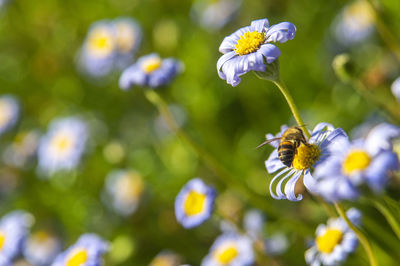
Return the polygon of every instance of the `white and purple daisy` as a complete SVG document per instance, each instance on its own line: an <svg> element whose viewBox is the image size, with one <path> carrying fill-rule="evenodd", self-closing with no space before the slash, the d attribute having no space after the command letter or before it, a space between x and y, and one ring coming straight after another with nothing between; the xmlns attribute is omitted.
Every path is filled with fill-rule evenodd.
<svg viewBox="0 0 400 266"><path fill-rule="evenodd" d="M266 64L270 64L280 56L281 51L274 45L270 42L278 42L283 43L294 38L296 30L296 28L292 23L284 22L269 27L268 19L253 20L251 25L240 29L225 38L219 47L219 51L224 54L217 62L217 70L221 79L226 80L228 84L235 86L239 84L241 80L240 76L252 70L263 72L266 70Z"/></svg>
<svg viewBox="0 0 400 266"><path fill-rule="evenodd" d="M177 196L175 200L175 213L177 221L185 228L192 228L198 226L210 217L212 213L214 205L214 201L216 194L214 188L208 186L199 178L195 178L186 183Z"/></svg>
<svg viewBox="0 0 400 266"><path fill-rule="evenodd" d="M23 250L23 254L27 261L33 265L38 266L43 266L50 265L57 255L61 250L61 244L58 238L46 231L41 230L36 232L30 236L25 243Z"/></svg>
<svg viewBox="0 0 400 266"><path fill-rule="evenodd" d="M312 247L305 252L305 259L307 264L312 266L327 265L339 265L346 260L349 254L354 253L358 246L358 239L355 233L350 229L345 221L341 218L332 219L332 218L328 220L327 224L320 224L316 230L316 238ZM360 224L361 218L361 213L356 209L352 208L347 211L346 214L349 219L352 223L357 225Z"/></svg>
<svg viewBox="0 0 400 266"><path fill-rule="evenodd" d="M18 102L13 96L9 95L4 95L0 97L0 135L1 135L10 129L17 123L19 115L20 110Z"/></svg>
<svg viewBox="0 0 400 266"><path fill-rule="evenodd" d="M162 59L157 53L153 53L148 55L140 57L136 63L124 70L121 76L119 81L119 85L121 89L126 90L130 89L133 85L155 88L169 84L174 77L183 70L183 64L179 61L172 58Z"/></svg>
<svg viewBox="0 0 400 266"><path fill-rule="evenodd" d="M392 150L391 139L400 136L400 129L396 126L384 123L377 126L372 129L365 139L358 139L351 142L346 138L340 138L335 144L327 146L330 152L330 156L315 168L314 175L316 179L315 192L319 194L327 200L332 202L347 199L351 200L359 197L359 186L366 184L375 192L382 192L388 181L389 173L399 169L399 160L396 154Z"/></svg>
<svg viewBox="0 0 400 266"><path fill-rule="evenodd" d="M130 171L124 170L114 170L107 175L106 180L106 188L105 188L109 198L111 199L110 203L112 208L119 214L125 216L131 215L137 208L145 187L145 184L141 176L138 172L131 170Z"/></svg>
<svg viewBox="0 0 400 266"><path fill-rule="evenodd" d="M34 130L29 131L23 131L17 134L14 139L13 142L8 145L5 149L3 153L3 159L6 164L17 167L23 167L27 165L33 158L36 153L37 148L39 139L39 133Z"/></svg>
<svg viewBox="0 0 400 266"><path fill-rule="evenodd" d="M40 139L38 150L38 163L39 171L47 176L54 174L55 172L63 170L68 171L74 169L79 163L82 155L85 150L86 144L88 137L88 129L86 123L81 118L75 117L68 117L61 119L56 119L50 123L48 132Z"/></svg>
<svg viewBox="0 0 400 266"><path fill-rule="evenodd" d="M232 233L227 233L220 236L216 239L211 247L208 255L202 260L201 266L221 266L225 265L236 266L248 266L254 264L255 257L253 249L253 244L250 238L238 234Z"/></svg>
<svg viewBox="0 0 400 266"><path fill-rule="evenodd" d="M291 201L299 201L303 198L300 193L297 197L295 194L295 186L300 177L304 175L304 185L310 192L314 192L315 188L315 180L311 172L313 168L328 158L330 152L327 148L329 144L335 143L339 137L347 138L347 134L340 128L334 128L331 124L325 123L318 123L315 127L311 134L311 138L307 141L310 145L301 144L297 149L292 164L289 168L280 161L278 154L279 141L274 141L270 143L275 149L271 154L265 163L268 173L274 173L278 171L270 183L269 189L271 196L275 199L287 199ZM267 134L266 138L269 139L276 137L280 137L288 128L287 126L282 126L280 132L275 136L271 134ZM276 193L273 192L273 188L276 182L278 182L275 189ZM284 187L284 193L282 190Z"/></svg>
<svg viewBox="0 0 400 266"><path fill-rule="evenodd" d="M108 252L109 244L95 234L85 234L80 237L76 243L60 254L59 254L51 265L54 266L66 266L64 265L73 266L81 266L85 265L89 266L98 266L103 265L102 261L102 257L103 253Z"/></svg>
<svg viewBox="0 0 400 266"><path fill-rule="evenodd" d="M239 12L242 0L217 0L219 1L211 0L196 0L193 4L191 8L191 15L194 20L199 23L200 26L206 30L213 31L219 30L232 20Z"/></svg>
<svg viewBox="0 0 400 266"><path fill-rule="evenodd" d="M30 226L33 224L34 219L32 215L26 212L22 211L14 211L1 218L0 223L0 265L11 265L14 258L21 254L21 249L28 234Z"/></svg>

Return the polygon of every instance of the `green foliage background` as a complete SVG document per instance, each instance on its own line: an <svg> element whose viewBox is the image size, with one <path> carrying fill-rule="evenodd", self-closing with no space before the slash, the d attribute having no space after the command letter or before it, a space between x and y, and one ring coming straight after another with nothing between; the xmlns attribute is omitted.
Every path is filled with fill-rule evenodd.
<svg viewBox="0 0 400 266"><path fill-rule="evenodd" d="M295 39L279 46L281 50L281 74L300 109L307 126L311 128L318 122L329 122L349 132L368 117L383 117L380 110L366 101L349 86L337 80L331 66L334 55L345 50L335 45L331 29L333 20L347 2L343 1L299 0L266 1L260 0L244 1L238 16L219 32L207 32L192 21L189 15L192 2L179 0L98 0L94 1L16 0L5 6L0 13L0 93L12 93L18 97L23 108L23 116L18 128L1 139L2 146L6 145L18 130L38 128L44 132L49 121L56 117L81 113L90 120L92 131L89 149L80 167L76 172L48 180L37 179L35 167L27 170L11 169L3 165L0 174L13 176L17 181L16 187L1 196L0 213L16 209L25 209L36 217L35 228L52 228L70 245L84 232L95 232L112 243L112 250L106 257L106 265L146 265L160 250L169 249L182 255L186 263L198 265L219 233L217 215L196 229L186 231L175 221L173 205L175 197L184 183L198 175L218 189L219 194L229 191L241 202L242 208L238 217L247 209L256 207L267 211L266 235L281 230L288 235L290 243L289 251L275 260L281 265L302 265L304 260L305 240L313 238L316 226L328 219L324 209L307 194L301 203L273 200L268 193L269 176L263 166L272 148L254 149L264 138L265 134L278 132L282 124L294 125L294 121L282 96L272 83L259 80L251 73L244 75L241 84L234 88L218 78L215 65L220 55L218 47L225 36L259 18L269 18L271 25L285 20L294 23L298 27ZM217 158L251 194L258 204L230 184L221 182L191 149L172 134L157 134L153 125L158 111L146 100L140 87L127 92L119 90L117 74L97 83L81 76L76 69L76 55L91 23L106 18L113 19L122 16L130 16L139 22L144 31L143 40L138 56L156 51L163 57L176 57L185 63L185 71L169 87L158 90L168 103L180 106L187 116L183 128L206 150ZM128 218L119 217L104 206L101 197L106 173L115 168L134 168L144 176L147 186L138 211ZM368 41L348 50L361 70L360 78L385 58L393 61L383 81L369 89L388 93L391 81L400 73L398 64L376 32ZM365 216L365 229L373 240L384 245L376 246L379 260L390 265L393 261L385 247L392 250L399 244L383 220L373 208L362 205ZM396 35L400 37L400 2L393 0L381 0L380 4L384 15L383 19ZM104 147L111 141L120 141L126 154L120 162L110 163L104 156ZM359 247L357 256L350 257L349 266L366 262L364 251Z"/></svg>

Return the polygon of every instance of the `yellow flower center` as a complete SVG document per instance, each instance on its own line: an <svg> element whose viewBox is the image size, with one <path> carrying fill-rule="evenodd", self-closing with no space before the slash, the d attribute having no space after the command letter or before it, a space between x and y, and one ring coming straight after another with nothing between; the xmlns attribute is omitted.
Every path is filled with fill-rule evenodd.
<svg viewBox="0 0 400 266"><path fill-rule="evenodd" d="M65 134L59 134L55 136L54 136L51 142L51 145L55 150L58 154L64 154L68 151L69 151L73 144L71 137Z"/></svg>
<svg viewBox="0 0 400 266"><path fill-rule="evenodd" d="M343 163L342 168L343 172L347 175L349 175L356 171L360 171L366 169L369 165L371 161L371 157L363 150L352 150L347 156Z"/></svg>
<svg viewBox="0 0 400 266"><path fill-rule="evenodd" d="M190 191L192 192L189 192L185 200L184 205L184 209L185 213L189 216L196 215L202 212L205 206L206 196L205 194L199 193L195 191Z"/></svg>
<svg viewBox="0 0 400 266"><path fill-rule="evenodd" d="M113 51L114 47L114 43L112 34L107 30L102 28L97 28L99 29L94 29L90 34L89 38L88 39L88 44L89 52L93 53L96 56L103 57L108 55Z"/></svg>
<svg viewBox="0 0 400 266"><path fill-rule="evenodd" d="M10 104L6 101L4 100L0 100L0 127L2 127L4 126L10 121L12 113Z"/></svg>
<svg viewBox="0 0 400 266"><path fill-rule="evenodd" d="M320 252L327 253L331 253L334 249L341 241L343 237L343 233L339 230L337 229L327 229L327 230L324 234L317 237L316 240L316 244L317 248Z"/></svg>
<svg viewBox="0 0 400 266"><path fill-rule="evenodd" d="M79 266L83 264L87 261L88 257L87 251L83 249L82 249L75 251L71 257L67 260L66 265L67 266Z"/></svg>
<svg viewBox="0 0 400 266"><path fill-rule="evenodd" d="M134 44L135 41L135 37L132 31L131 26L127 23L119 22L116 26L117 35L116 39L116 43L119 51L123 52L124 53L129 52L132 48Z"/></svg>
<svg viewBox="0 0 400 266"><path fill-rule="evenodd" d="M156 70L161 67L162 63L162 62L161 58L157 57L152 57L142 63L141 67L144 72L148 74Z"/></svg>
<svg viewBox="0 0 400 266"><path fill-rule="evenodd" d="M153 260L150 264L150 266L170 266L174 264L168 259L170 258L166 257L162 256L163 257L158 257Z"/></svg>
<svg viewBox="0 0 400 266"><path fill-rule="evenodd" d="M311 144L306 145L302 144L297 148L292 164L295 169L299 170L303 170L311 168L316 162L319 159L321 151L319 147L317 145Z"/></svg>
<svg viewBox="0 0 400 266"><path fill-rule="evenodd" d="M265 34L263 33L258 32L254 31L255 32L245 32L242 36L241 34L240 38L235 46L235 50L237 54L241 56L244 55L257 51L264 42L265 40Z"/></svg>
<svg viewBox="0 0 400 266"><path fill-rule="evenodd" d="M0 251L2 250L5 242L6 236L4 232L0 231Z"/></svg>
<svg viewBox="0 0 400 266"><path fill-rule="evenodd" d="M344 16L343 16L346 23L352 25L356 23L358 27L363 28L370 26L375 20L374 12L366 1L357 1L346 8L344 12Z"/></svg>
<svg viewBox="0 0 400 266"><path fill-rule="evenodd" d="M233 245L231 245L227 247L226 246L216 250L214 254L214 257L219 263L224 264L228 264L238 255L238 251L236 247Z"/></svg>

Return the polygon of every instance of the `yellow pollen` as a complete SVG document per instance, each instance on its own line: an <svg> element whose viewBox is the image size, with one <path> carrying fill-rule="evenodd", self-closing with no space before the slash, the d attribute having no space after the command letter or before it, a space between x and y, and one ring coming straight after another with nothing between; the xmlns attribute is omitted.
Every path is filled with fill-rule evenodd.
<svg viewBox="0 0 400 266"><path fill-rule="evenodd" d="M184 204L184 208L185 214L189 216L196 215L202 212L205 206L206 195L195 191L190 191L192 192L189 192L185 200Z"/></svg>
<svg viewBox="0 0 400 266"><path fill-rule="evenodd" d="M88 257L87 251L83 249L82 249L75 252L74 253L67 261L66 264L66 266L80 266L84 264L87 261Z"/></svg>
<svg viewBox="0 0 400 266"><path fill-rule="evenodd" d="M352 150L347 156L343 163L342 167L342 171L347 175L349 175L356 171L360 171L366 169L369 165L371 161L371 157L363 150Z"/></svg>
<svg viewBox="0 0 400 266"><path fill-rule="evenodd" d="M0 232L0 251L3 249L6 237L5 233L1 231Z"/></svg>
<svg viewBox="0 0 400 266"><path fill-rule="evenodd" d="M156 70L161 67L162 62L161 58L157 57L153 57L143 62L141 66L144 72L148 74Z"/></svg>
<svg viewBox="0 0 400 266"><path fill-rule="evenodd" d="M265 34L263 33L258 32L254 31L255 32L245 32L242 36L241 34L240 38L235 46L235 50L237 54L241 56L244 55L257 51L264 42L265 40Z"/></svg>
<svg viewBox="0 0 400 266"><path fill-rule="evenodd" d="M238 251L236 247L232 245L230 246L221 248L216 250L214 254L215 259L220 263L226 265L224 264L228 264L238 255Z"/></svg>
<svg viewBox="0 0 400 266"><path fill-rule="evenodd" d="M62 153L64 153L70 149L72 145L72 141L70 137L64 134L59 134L53 138L51 142L51 146L55 148L57 152Z"/></svg>
<svg viewBox="0 0 400 266"><path fill-rule="evenodd" d="M302 144L296 149L296 153L293 160L292 165L295 169L299 170L303 170L311 168L317 161L319 159L321 151L319 147L317 145L311 144L306 145Z"/></svg>
<svg viewBox="0 0 400 266"><path fill-rule="evenodd" d="M343 237L343 233L340 230L336 229L327 229L327 230L324 234L317 237L316 240L316 244L317 248L320 252L327 253L331 253L337 245L341 242Z"/></svg>

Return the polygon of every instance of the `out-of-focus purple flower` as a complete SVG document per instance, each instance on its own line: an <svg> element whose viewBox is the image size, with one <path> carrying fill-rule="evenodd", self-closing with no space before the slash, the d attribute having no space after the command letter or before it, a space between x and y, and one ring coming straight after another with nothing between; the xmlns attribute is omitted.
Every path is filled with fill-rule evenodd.
<svg viewBox="0 0 400 266"><path fill-rule="evenodd" d="M204 0L198 0L193 3L191 10L191 14L193 19L202 27L206 30L214 31L222 28L234 18L237 14L240 9L241 4L243 0L220 0L216 1Z"/></svg>
<svg viewBox="0 0 400 266"><path fill-rule="evenodd" d="M3 153L3 159L6 164L12 166L19 167L23 167L27 165L29 161L33 158L36 152L39 139L39 133L33 130L25 132L24 131L17 134L13 142L8 145L5 149Z"/></svg>
<svg viewBox="0 0 400 266"><path fill-rule="evenodd" d="M396 98L399 103L400 101L400 77L398 78L393 82L391 86L391 90L393 94Z"/></svg>
<svg viewBox="0 0 400 266"><path fill-rule="evenodd" d="M312 247L305 252L305 259L308 264L313 266L322 265L338 265L345 261L348 255L354 252L358 246L358 239L355 233L350 229L345 221L341 218L331 219L328 220L327 224L321 224L317 227L315 243ZM360 224L361 214L358 210L354 209L348 210L346 214L353 224ZM353 217L357 220L352 220Z"/></svg>
<svg viewBox="0 0 400 266"><path fill-rule="evenodd" d="M169 84L174 77L183 70L183 64L179 61L173 58L161 59L159 55L155 53L153 53L139 58L136 63L124 70L121 76L119 81L119 85L121 89L126 90L130 89L133 85L140 86L144 86L152 88L155 88Z"/></svg>
<svg viewBox="0 0 400 266"><path fill-rule="evenodd" d="M125 216L132 214L137 208L139 203L140 198L143 193L145 186L145 184L140 174L135 171L121 170L115 170L107 175L106 180L106 191L110 200L109 204L111 204L112 208L119 214Z"/></svg>
<svg viewBox="0 0 400 266"><path fill-rule="evenodd" d="M296 28L292 23L284 22L269 27L268 19L253 20L250 26L244 27L225 37L218 50L224 54L217 62L217 71L221 79L226 80L229 85L236 86L241 82L240 76L252 70L262 72L266 70L266 64L270 64L280 56L281 51L274 45L270 42L278 42L283 43L294 38L296 30Z"/></svg>
<svg viewBox="0 0 400 266"><path fill-rule="evenodd" d="M54 266L77 265L88 265L98 266L103 265L102 260L102 255L107 251L109 247L108 243L95 234L85 234L80 237L76 243L60 254L59 254L51 265Z"/></svg>
<svg viewBox="0 0 400 266"><path fill-rule="evenodd" d="M312 173L312 169L327 159L331 152L327 148L329 144L335 143L338 138L342 137L347 138L346 133L340 128L334 128L331 124L325 123L318 123L315 127L311 134L311 138L307 141L310 145L305 145L303 144L298 147L291 167L284 165L279 158L278 151L279 141L276 141L269 143L276 148L271 154L265 164L268 172L273 173L278 172L271 181L269 186L271 196L275 199L287 199L291 201L299 201L303 198L301 194L297 196L295 194L295 186L300 177L304 175L304 186L311 192L315 192L315 179ZM274 136L271 134L267 134L267 139L271 139L275 137L280 137L289 128L285 125L281 127L281 132ZM274 182L279 182L276 186L276 195L273 191ZM284 193L282 190L284 187Z"/></svg>
<svg viewBox="0 0 400 266"><path fill-rule="evenodd" d="M20 110L18 102L14 96L8 95L2 95L0 98L0 135L1 135L10 129L17 123L19 115Z"/></svg>
<svg viewBox="0 0 400 266"><path fill-rule="evenodd" d="M317 166L314 172L317 181L316 186L316 192L329 201L337 201L345 199L356 199L359 195L358 187L363 184L367 184L374 192L381 192L387 184L388 178L388 174L392 171L399 169L399 160L396 154L392 151L392 147L389 141L394 137L399 136L399 128L389 124L380 124L370 131L369 135L364 139L358 139L352 142L345 138L341 138L333 145L328 146L331 155L322 163Z"/></svg>
<svg viewBox="0 0 400 266"><path fill-rule="evenodd" d="M182 265L181 263L182 259L179 255L171 251L167 250L163 250L158 254L154 258L150 263L149 266L177 266Z"/></svg>
<svg viewBox="0 0 400 266"><path fill-rule="evenodd" d="M358 0L346 6L340 14L335 20L333 24L333 30L336 38L339 43L345 46L347 46L362 42L371 35L374 30L375 20L374 16L374 12L368 2L363 0Z"/></svg>
<svg viewBox="0 0 400 266"><path fill-rule="evenodd" d="M219 265L246 266L253 265L255 258L252 241L248 237L233 233L229 233L221 235L217 238L211 247L209 253L203 260L201 264L203 266L221 266Z"/></svg>
<svg viewBox="0 0 400 266"><path fill-rule="evenodd" d="M69 117L61 119L57 119L51 122L47 133L41 137L38 149L38 166L40 172L47 176L51 175L58 171L64 170L68 171L74 169L79 163L82 155L85 149L88 136L88 129L86 123L81 119L77 117Z"/></svg>
<svg viewBox="0 0 400 266"><path fill-rule="evenodd" d="M187 183L181 190L177 196L175 200L175 214L178 221L183 227L188 228L192 228L198 226L210 217L212 213L214 205L214 201L216 194L215 190L211 187L207 186L200 178L194 178Z"/></svg>
<svg viewBox="0 0 400 266"><path fill-rule="evenodd" d="M56 256L61 250L61 244L58 238L48 232L44 231L37 231L28 238L23 248L23 252L24 256L32 265L39 266L43 266L50 265Z"/></svg>

